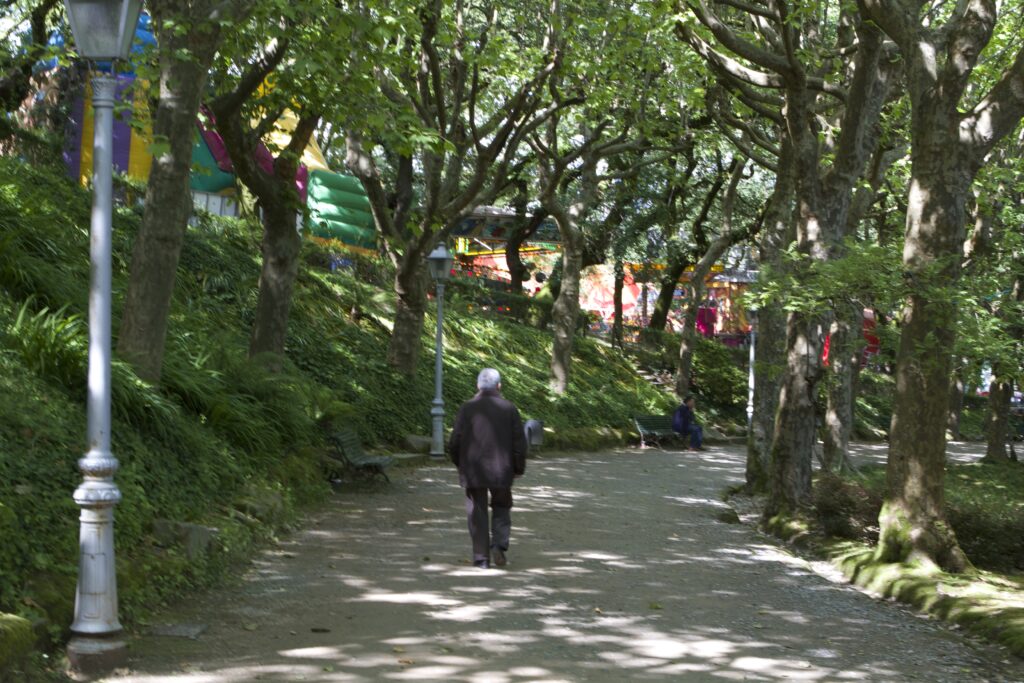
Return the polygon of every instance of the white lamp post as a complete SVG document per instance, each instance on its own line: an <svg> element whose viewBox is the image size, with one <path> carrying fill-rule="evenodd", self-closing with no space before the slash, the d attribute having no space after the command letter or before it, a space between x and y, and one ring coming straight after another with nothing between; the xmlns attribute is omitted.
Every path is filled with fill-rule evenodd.
<svg viewBox="0 0 1024 683"><path fill-rule="evenodd" d="M115 100L116 80L114 76L95 72L92 79L94 118L93 200L90 235L91 278L89 296L89 348L87 414L88 452L78 462L84 480L74 493L74 500L80 507L80 556L74 620L71 626L73 636L68 646L69 659L74 667L83 670L111 669L124 659L125 647L119 623L113 536L113 509L122 496L112 477L119 464L110 449L111 397L111 270L113 109ZM79 56L90 61L123 59L127 57L141 9L142 0L64 0Z"/></svg>
<svg viewBox="0 0 1024 683"><path fill-rule="evenodd" d="M442 396L443 372L443 326L443 308L445 284L449 279L453 262L453 257L444 244L440 243L428 256L427 261L430 273L436 285L437 317L435 356L435 396L432 402L431 412L432 422L432 437L430 453L431 457L444 458L443 422L444 412L444 404Z"/></svg>
<svg viewBox="0 0 1024 683"><path fill-rule="evenodd" d="M748 384L748 400L746 409L748 429L752 428L752 421L754 410L755 374L757 323L757 318L758 312L756 308L750 308L748 311L748 317L751 327L749 341L749 361Z"/></svg>

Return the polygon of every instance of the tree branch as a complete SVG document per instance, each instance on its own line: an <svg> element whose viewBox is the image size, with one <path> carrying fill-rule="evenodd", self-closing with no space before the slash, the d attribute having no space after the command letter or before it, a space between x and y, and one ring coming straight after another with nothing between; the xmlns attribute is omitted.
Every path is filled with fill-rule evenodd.
<svg viewBox="0 0 1024 683"><path fill-rule="evenodd" d="M1011 66L1007 69L985 97L960 123L960 133L961 143L967 145L976 167L980 167L985 157L999 141L1014 130L1024 116L1024 48L1020 48Z"/></svg>

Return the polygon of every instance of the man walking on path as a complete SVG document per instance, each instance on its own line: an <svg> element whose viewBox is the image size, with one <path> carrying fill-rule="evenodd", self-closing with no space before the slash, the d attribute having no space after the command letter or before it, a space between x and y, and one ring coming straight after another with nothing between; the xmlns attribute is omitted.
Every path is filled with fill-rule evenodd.
<svg viewBox="0 0 1024 683"><path fill-rule="evenodd" d="M511 530L512 485L514 477L524 474L527 445L520 415L515 405L501 396L500 375L496 369L486 368L479 373L477 381L478 393L458 409L448 447L450 456L459 471L460 485L465 489L468 526L472 542L474 566L485 569L490 567L492 552L495 566L505 566ZM488 526L488 491L492 510L491 521Z"/></svg>
<svg viewBox="0 0 1024 683"><path fill-rule="evenodd" d="M695 399L691 394L685 398L683 403L678 407L673 416L673 430L682 437L689 436L689 440L690 450L704 450L702 444L702 427L695 422L694 410L695 404Z"/></svg>

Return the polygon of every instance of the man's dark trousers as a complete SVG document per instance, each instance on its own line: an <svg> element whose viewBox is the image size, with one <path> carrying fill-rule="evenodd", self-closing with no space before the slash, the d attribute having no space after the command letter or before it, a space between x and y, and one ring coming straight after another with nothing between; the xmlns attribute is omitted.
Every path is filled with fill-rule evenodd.
<svg viewBox="0 0 1024 683"><path fill-rule="evenodd" d="M511 522L512 495L511 488L466 488L466 507L468 527L472 542L473 556L474 563L490 560L490 548L495 547L507 552L509 546ZM491 519L489 525L487 512L488 492L490 490Z"/></svg>

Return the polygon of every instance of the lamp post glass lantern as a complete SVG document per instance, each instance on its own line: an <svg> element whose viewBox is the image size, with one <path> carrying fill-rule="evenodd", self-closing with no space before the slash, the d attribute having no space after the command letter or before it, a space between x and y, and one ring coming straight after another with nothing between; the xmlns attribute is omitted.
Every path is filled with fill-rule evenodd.
<svg viewBox="0 0 1024 683"><path fill-rule="evenodd" d="M437 315L435 353L435 395L431 406L432 430L430 456L441 459L444 455L443 424L444 412L444 404L442 396L443 378L443 309L445 284L449 280L454 259L444 244L440 243L427 257L428 268L436 286Z"/></svg>
<svg viewBox="0 0 1024 683"><path fill-rule="evenodd" d="M93 198L90 231L89 349L88 354L87 431L88 450L78 462L83 480L72 496L81 509L79 570L71 641L68 646L68 657L74 667L85 670L109 669L123 662L126 646L120 636L113 536L114 507L122 498L113 476L119 465L111 450L111 318L112 276L111 272L113 112L116 94L116 77L94 70L92 81L94 120ZM64 0L79 56L88 60L126 59L141 11L142 0Z"/></svg>

